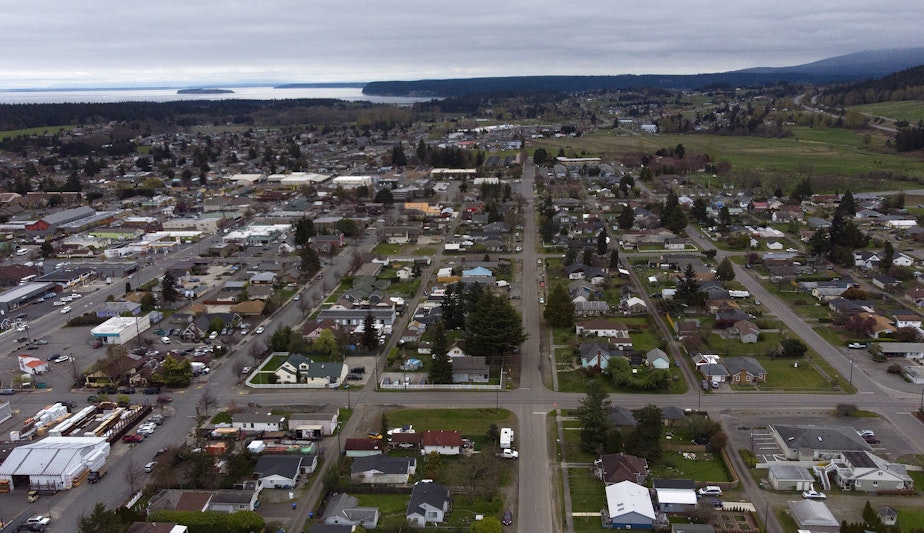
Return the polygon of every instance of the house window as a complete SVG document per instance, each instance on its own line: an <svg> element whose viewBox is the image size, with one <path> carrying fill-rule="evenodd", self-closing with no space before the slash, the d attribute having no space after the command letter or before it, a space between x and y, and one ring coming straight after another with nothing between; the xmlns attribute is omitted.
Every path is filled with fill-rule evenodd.
<svg viewBox="0 0 924 533"><path fill-rule="evenodd" d="M735 375L734 381L737 382L741 381L740 380L740 375Z"/></svg>
<svg viewBox="0 0 924 533"><path fill-rule="evenodd" d="M431 518L436 519L438 516L436 511L427 511L426 515L428 519Z"/></svg>

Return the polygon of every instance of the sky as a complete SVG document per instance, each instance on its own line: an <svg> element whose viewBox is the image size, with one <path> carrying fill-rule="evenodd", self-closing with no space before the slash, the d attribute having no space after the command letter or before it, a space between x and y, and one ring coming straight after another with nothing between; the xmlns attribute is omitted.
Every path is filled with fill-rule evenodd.
<svg viewBox="0 0 924 533"><path fill-rule="evenodd" d="M572 2L540 0L227 0L157 0L148 2L103 0L0 0L0 89L29 88L230 85L237 83L352 82L528 75L694 74L763 66L791 66L858 51L891 48L924 46L924 2L901 0L647 0L579 0Z"/></svg>

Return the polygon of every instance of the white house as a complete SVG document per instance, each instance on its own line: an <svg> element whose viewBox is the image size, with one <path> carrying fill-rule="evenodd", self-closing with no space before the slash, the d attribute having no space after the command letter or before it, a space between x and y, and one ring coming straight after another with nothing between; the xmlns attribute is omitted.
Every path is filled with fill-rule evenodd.
<svg viewBox="0 0 924 533"><path fill-rule="evenodd" d="M20 370L25 373L31 375L39 375L48 372L48 363L42 360L34 357L24 355L20 355L18 358L18 365Z"/></svg>
<svg viewBox="0 0 924 533"><path fill-rule="evenodd" d="M241 412L233 415L232 420L232 427L240 429L245 432L250 433L270 432L279 431L284 428L286 420L285 416L262 412Z"/></svg>
<svg viewBox="0 0 924 533"><path fill-rule="evenodd" d="M428 455L431 453L436 453L442 455L460 455L462 452L463 442L461 432L457 431L437 430L424 431L421 440L421 451L422 455Z"/></svg>
<svg viewBox="0 0 924 533"><path fill-rule="evenodd" d="M298 480L304 475L310 475L317 466L317 455L287 454L266 454L259 457L254 469L254 474L262 483L264 487L288 489L295 487Z"/></svg>

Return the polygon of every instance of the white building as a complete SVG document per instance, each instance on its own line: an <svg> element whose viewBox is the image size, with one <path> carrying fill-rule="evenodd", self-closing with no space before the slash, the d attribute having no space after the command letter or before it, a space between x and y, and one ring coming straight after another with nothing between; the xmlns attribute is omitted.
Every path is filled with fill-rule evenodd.
<svg viewBox="0 0 924 533"><path fill-rule="evenodd" d="M120 345L125 344L147 330L151 327L150 315L135 317L113 317L91 330L93 337L100 340L105 344Z"/></svg>
<svg viewBox="0 0 924 533"><path fill-rule="evenodd" d="M36 442L14 448L0 467L0 480L8 481L10 489L14 490L13 481L15 476L28 476L30 485L33 489L63 490L72 488L74 480L88 470L94 470L102 467L110 451L110 445L103 437L47 437Z"/></svg>

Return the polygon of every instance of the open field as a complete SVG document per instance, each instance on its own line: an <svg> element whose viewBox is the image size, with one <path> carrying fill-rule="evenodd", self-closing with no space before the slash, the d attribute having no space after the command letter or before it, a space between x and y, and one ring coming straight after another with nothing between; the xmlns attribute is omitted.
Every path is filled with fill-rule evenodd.
<svg viewBox="0 0 924 533"><path fill-rule="evenodd" d="M514 425L516 421L512 412L503 409L499 410L487 408L488 409L399 409L390 411L386 414L390 427L400 427L404 425L413 425L415 430L419 432L427 430L457 430L466 436L485 435L489 428L490 424L494 423L501 427L505 425Z"/></svg>
<svg viewBox="0 0 924 533"><path fill-rule="evenodd" d="M846 177L837 183L842 187L848 187L856 191L889 188L909 188L912 184L895 180L874 182L868 180L850 179L868 172L890 172L924 180L924 169L918 160L911 156L893 154L882 148L888 138L876 132L859 133L844 129L796 127L792 129L794 136L784 139L720 136L695 134L681 135L621 135L609 130L592 133L581 137L537 140L535 145L555 154L560 148L578 155L595 156L614 159L629 153L652 153L662 148L672 148L682 143L688 153L706 153L715 161L726 161L732 164L732 172L748 171L773 173L775 178L785 182L809 175L829 175Z"/></svg>
<svg viewBox="0 0 924 533"><path fill-rule="evenodd" d="M20 136L24 136L41 135L58 132L68 129L72 129L76 127L76 125L66 125L64 126L51 126L31 128L4 131L0 132L0 139L10 138Z"/></svg>
<svg viewBox="0 0 924 533"><path fill-rule="evenodd" d="M850 108L860 112L895 120L905 120L912 124L916 123L920 120L924 119L924 102L916 100L908 101L885 102L855 106Z"/></svg>

